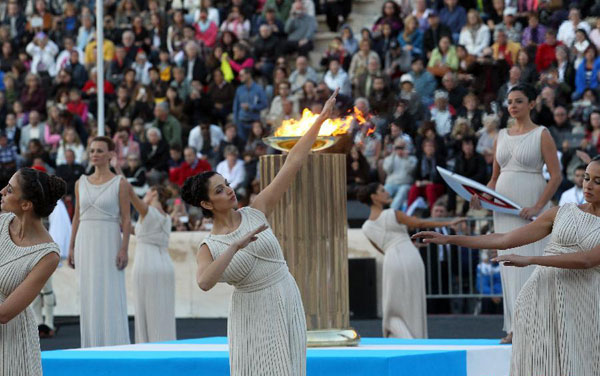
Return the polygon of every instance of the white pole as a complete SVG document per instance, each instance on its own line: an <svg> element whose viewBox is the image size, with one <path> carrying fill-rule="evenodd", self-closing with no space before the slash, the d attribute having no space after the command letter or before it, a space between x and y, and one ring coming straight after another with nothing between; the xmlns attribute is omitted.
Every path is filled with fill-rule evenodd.
<svg viewBox="0 0 600 376"><path fill-rule="evenodd" d="M96 0L96 40L97 44L96 47L97 51L96 57L97 79L97 118L98 136L105 136L104 106L104 73L103 34L103 0Z"/></svg>

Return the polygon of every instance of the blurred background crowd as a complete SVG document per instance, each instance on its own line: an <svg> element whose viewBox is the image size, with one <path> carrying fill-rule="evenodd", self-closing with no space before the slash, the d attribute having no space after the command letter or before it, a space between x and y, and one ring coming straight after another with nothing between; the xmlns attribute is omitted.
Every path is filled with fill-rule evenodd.
<svg viewBox="0 0 600 376"><path fill-rule="evenodd" d="M247 205L259 189L259 156L277 152L261 141L286 119L298 119L305 108L317 113L333 90L340 88L336 116L344 116L355 107L369 116L366 124L355 123L334 151L347 154L348 199L355 200L356 190L370 182L380 181L392 196L394 209L421 208L426 216L441 197L447 215L464 215L469 208L447 190L435 167L443 166L485 184L491 173L494 140L500 128L511 126L506 109L506 92L521 81L534 85L539 93L532 120L549 128L558 148L565 180L556 197L573 185L576 168L600 151L600 109L598 101L600 29L600 0L535 0L360 0L376 7L374 23L355 26L352 0L105 0L103 21L105 82L105 130L117 143L116 161L141 196L154 184L166 184L174 195L171 208L175 230L210 229L210 224L183 204L177 192L187 177L211 169L225 176L238 193L240 204ZM0 5L0 178L2 187L19 166L40 166L68 181L69 194L65 200L72 213L74 181L90 172L86 162L88 141L97 134L97 96L95 0L1 0Z"/></svg>

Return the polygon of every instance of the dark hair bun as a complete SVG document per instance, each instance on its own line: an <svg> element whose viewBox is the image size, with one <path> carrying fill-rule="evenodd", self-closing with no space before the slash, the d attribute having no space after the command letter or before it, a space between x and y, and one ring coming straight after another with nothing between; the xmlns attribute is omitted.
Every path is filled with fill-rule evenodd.
<svg viewBox="0 0 600 376"><path fill-rule="evenodd" d="M188 204L196 207L200 207L204 216L209 218L213 215L211 211L202 207L201 204L202 201L209 201L209 197L208 193L209 189L209 179L213 176L217 174L215 171L207 171L191 177L187 178L182 187L181 194L182 199Z"/></svg>
<svg viewBox="0 0 600 376"><path fill-rule="evenodd" d="M520 83L513 87L508 91L507 95L512 92L519 91L521 92L528 98L529 102L536 100L537 96L537 94L536 90L532 85L525 83Z"/></svg>
<svg viewBox="0 0 600 376"><path fill-rule="evenodd" d="M32 202L34 209L34 213L39 217L48 217L53 211L57 203L66 193L66 182L62 179L56 176L51 176L43 172L29 168L23 168L19 170L22 195L23 198Z"/></svg>
<svg viewBox="0 0 600 376"><path fill-rule="evenodd" d="M369 183L369 184L360 188L357 193L357 197L360 202L364 204L369 206L373 204L371 197L371 195L376 193L378 188L379 188L379 183L373 182L374 183Z"/></svg>

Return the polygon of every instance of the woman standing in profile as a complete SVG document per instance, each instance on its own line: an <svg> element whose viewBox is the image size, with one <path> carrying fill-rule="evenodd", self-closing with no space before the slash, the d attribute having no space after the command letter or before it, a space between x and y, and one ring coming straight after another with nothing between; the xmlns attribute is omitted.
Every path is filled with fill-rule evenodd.
<svg viewBox="0 0 600 376"><path fill-rule="evenodd" d="M89 159L95 171L89 176L83 175L75 185L76 202L68 260L70 266L77 269L79 274L81 297L80 327L81 333L81 347L93 347L126 344L130 344L127 310L124 270L128 262L128 249L130 230L130 205L128 185L126 180L110 171L110 161L114 154L115 145L111 139L106 137L95 137L90 144Z"/></svg>
<svg viewBox="0 0 600 376"><path fill-rule="evenodd" d="M201 208L205 217L213 217L213 227L210 235L203 240L197 255L197 283L202 290L208 291L218 282L226 282L234 286L228 322L231 376L260 375L299 376L306 375L306 329L305 314L299 290L288 268L278 241L268 224L266 217L275 207L294 180L297 173L303 165L323 123L330 115L335 104L336 91L326 103L321 113L307 132L290 151L283 166L271 183L255 197L251 206L239 209L235 192L223 177L215 172L206 172L187 179L182 187L182 197L187 203Z"/></svg>
<svg viewBox="0 0 600 376"><path fill-rule="evenodd" d="M168 341L176 339L175 314L175 275L173 263L168 251L168 246L171 230L171 218L167 213L167 201L170 197L169 191L162 186L153 186L141 200L134 191L133 187L129 185L129 197L134 207L141 216L135 226L136 244L136 250L133 271L135 318L135 343Z"/></svg>
<svg viewBox="0 0 600 376"><path fill-rule="evenodd" d="M501 129L494 144L494 157L492 177L487 186L520 205L523 209L519 216L494 212L494 232L499 233L506 233L530 223L531 219L537 216L550 207L549 202L562 181L562 177L555 144L549 132L545 127L534 124L529 113L536 105L536 92L530 85L520 84L510 90L507 97L509 114L515 121L511 129ZM534 267L518 268L509 268L501 266L504 315L504 331L508 334L501 342L512 343L514 302L522 287L533 271ZM541 239L540 241L504 251L525 256L541 256L548 239ZM542 168L546 164L551 177L547 183L542 174ZM471 203L474 209L481 209L478 197L474 195Z"/></svg>
<svg viewBox="0 0 600 376"><path fill-rule="evenodd" d="M66 193L66 183L61 179L33 169L25 168L15 173L1 191L0 216L0 374L15 376L41 376L42 372L38 331L36 321L30 306L55 270L60 260L60 250L44 227L41 218L49 216L60 198Z"/></svg>
<svg viewBox="0 0 600 376"><path fill-rule="evenodd" d="M359 200L370 207L370 213L369 217L362 227L363 233L376 248L385 255L383 266L383 336L399 338L427 338L427 319L425 277L425 267L419 252L413 244L408 233L408 229L431 228L438 228L454 225L465 220L460 218L452 221L429 221L407 215L401 211L392 208L384 209L392 203L390 195L380 183L371 183L358 192Z"/></svg>

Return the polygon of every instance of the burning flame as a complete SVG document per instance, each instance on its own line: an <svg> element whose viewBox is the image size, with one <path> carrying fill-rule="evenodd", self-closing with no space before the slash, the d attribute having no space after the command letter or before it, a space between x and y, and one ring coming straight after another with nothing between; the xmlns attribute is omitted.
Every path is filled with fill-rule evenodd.
<svg viewBox="0 0 600 376"><path fill-rule="evenodd" d="M304 109L300 120L291 119L283 121L280 127L275 130L274 135L276 137L299 137L304 135L312 126L320 114L314 114L308 109ZM322 124L318 136L335 136L347 133L354 119L360 124L366 123L366 119L363 113L354 106L354 113L343 118L328 119Z"/></svg>
<svg viewBox="0 0 600 376"><path fill-rule="evenodd" d="M367 132L366 136L370 136L371 134L375 132L375 128L373 127L372 127L368 129Z"/></svg>

